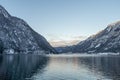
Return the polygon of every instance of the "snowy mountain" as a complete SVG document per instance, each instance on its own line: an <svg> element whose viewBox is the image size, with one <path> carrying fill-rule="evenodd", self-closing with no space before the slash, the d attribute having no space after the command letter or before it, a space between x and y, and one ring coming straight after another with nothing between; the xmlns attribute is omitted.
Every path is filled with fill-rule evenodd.
<svg viewBox="0 0 120 80"><path fill-rule="evenodd" d="M107 26L107 28L106 28L95 35L91 36L87 39L81 42L74 47L76 53L77 52L120 52L120 21L119 21L115 23L113 23Z"/></svg>
<svg viewBox="0 0 120 80"><path fill-rule="evenodd" d="M0 52L3 53L7 53L22 52L29 53L34 51L35 52L48 52L46 53L50 52L54 53L57 52L53 49L55 48L52 48L45 38L36 32L31 28L30 27L25 21L19 18L12 16L1 6L0 7Z"/></svg>
<svg viewBox="0 0 120 80"><path fill-rule="evenodd" d="M54 42L56 41L51 42L53 41L49 42L53 47L62 47L75 45L79 43L81 41L79 40L73 40L69 41L58 41Z"/></svg>
<svg viewBox="0 0 120 80"><path fill-rule="evenodd" d="M120 21L113 23L107 26L107 28L106 28L95 35L91 36L85 40L83 41L82 41L76 45L63 47L57 47L56 50L58 50L60 52L82 52L80 53L85 52L91 53L106 52L120 52Z"/></svg>

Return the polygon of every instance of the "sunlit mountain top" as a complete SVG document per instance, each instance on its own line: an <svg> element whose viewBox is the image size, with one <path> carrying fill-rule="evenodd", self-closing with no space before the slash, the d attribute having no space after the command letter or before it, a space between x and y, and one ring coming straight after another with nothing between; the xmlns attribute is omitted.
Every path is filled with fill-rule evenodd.
<svg viewBox="0 0 120 80"><path fill-rule="evenodd" d="M108 25L109 26L117 25L120 24L120 20L115 22L114 22Z"/></svg>
<svg viewBox="0 0 120 80"><path fill-rule="evenodd" d="M51 38L53 39L48 42L54 47L57 47L62 46L60 47L67 46L76 45L77 44L81 41L86 39L88 37L80 36L74 37L70 37L66 36L65 38L65 36L61 36L61 37L55 39Z"/></svg>

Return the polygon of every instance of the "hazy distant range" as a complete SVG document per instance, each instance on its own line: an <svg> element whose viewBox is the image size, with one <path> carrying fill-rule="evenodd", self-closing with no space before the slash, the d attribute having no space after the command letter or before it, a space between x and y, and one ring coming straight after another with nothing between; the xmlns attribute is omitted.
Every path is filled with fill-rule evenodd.
<svg viewBox="0 0 120 80"><path fill-rule="evenodd" d="M47 41L54 47L62 47L75 45L84 40L88 38L87 36L79 36L75 37L73 39L65 40L57 40Z"/></svg>

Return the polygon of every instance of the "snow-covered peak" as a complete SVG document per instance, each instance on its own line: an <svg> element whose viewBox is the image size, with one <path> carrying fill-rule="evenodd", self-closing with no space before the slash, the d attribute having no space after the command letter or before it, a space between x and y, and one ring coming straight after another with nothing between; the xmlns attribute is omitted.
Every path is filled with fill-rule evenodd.
<svg viewBox="0 0 120 80"><path fill-rule="evenodd" d="M120 21L118 21L113 23L112 23L108 25L108 27L113 26L120 25Z"/></svg>
<svg viewBox="0 0 120 80"><path fill-rule="evenodd" d="M107 32L114 31L112 32L120 30L120 21L119 21L109 24L105 30L109 31Z"/></svg>
<svg viewBox="0 0 120 80"><path fill-rule="evenodd" d="M10 15L5 9L5 8L0 5L0 14L4 15L4 17L9 18L10 16Z"/></svg>

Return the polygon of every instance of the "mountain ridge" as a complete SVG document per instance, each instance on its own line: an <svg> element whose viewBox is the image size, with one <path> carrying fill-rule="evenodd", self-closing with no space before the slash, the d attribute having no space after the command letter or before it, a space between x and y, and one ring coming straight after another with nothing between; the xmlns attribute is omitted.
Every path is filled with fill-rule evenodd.
<svg viewBox="0 0 120 80"><path fill-rule="evenodd" d="M0 5L0 31L1 29L0 34L0 52L3 53L7 53L22 52L28 53L30 52L34 52L38 51L38 53L41 52L43 52L39 54L41 54L45 52L48 53L53 52L51 53L56 53L55 49L50 45L44 37L33 30L24 20L10 15L5 8Z"/></svg>
<svg viewBox="0 0 120 80"><path fill-rule="evenodd" d="M116 21L118 22L115 22L111 24L110 24L103 30L96 34L89 37L85 40L82 41L76 45L71 46L67 47L59 47L55 49L62 52L70 52L77 53L75 52L84 53L94 53L109 52L113 52L115 53L120 52L120 21Z"/></svg>

